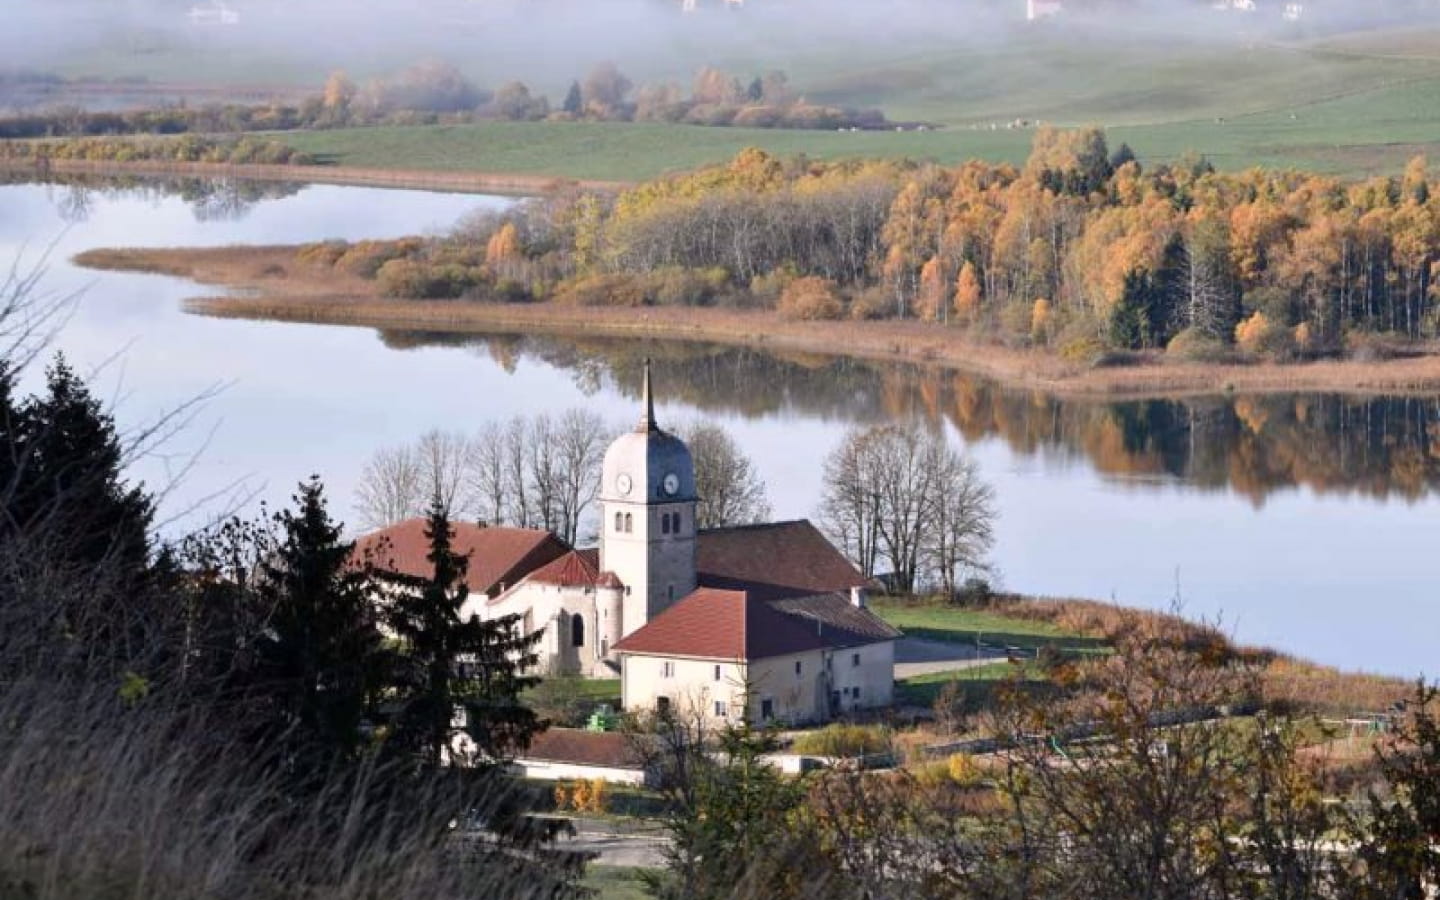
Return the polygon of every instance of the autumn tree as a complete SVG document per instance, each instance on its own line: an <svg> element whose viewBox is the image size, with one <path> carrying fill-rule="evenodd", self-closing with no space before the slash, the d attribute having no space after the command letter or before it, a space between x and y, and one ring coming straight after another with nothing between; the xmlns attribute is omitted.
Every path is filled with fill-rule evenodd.
<svg viewBox="0 0 1440 900"><path fill-rule="evenodd" d="M967 260L961 268L956 281L954 305L956 315L962 322L974 322L978 317L980 311L981 295L980 283L973 263Z"/></svg>
<svg viewBox="0 0 1440 900"><path fill-rule="evenodd" d="M603 62L593 67L580 84L583 111L587 115L602 119L624 118L626 114L626 99L633 85L613 63Z"/></svg>

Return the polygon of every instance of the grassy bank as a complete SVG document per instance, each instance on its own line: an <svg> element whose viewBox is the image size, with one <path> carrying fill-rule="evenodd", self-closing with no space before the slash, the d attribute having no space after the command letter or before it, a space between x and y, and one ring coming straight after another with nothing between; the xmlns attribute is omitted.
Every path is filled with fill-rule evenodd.
<svg viewBox="0 0 1440 900"><path fill-rule="evenodd" d="M396 300L380 297L375 282L301 265L293 247L231 247L227 248L95 250L78 255L76 263L91 268L173 275L239 292L231 295L190 300L187 307L197 313L226 317L423 330L460 334L537 333L666 339L805 351L869 359L913 362L963 370L1016 385L1069 396L1121 397L1176 396L1229 392L1266 393L1314 390L1368 394L1431 394L1440 392L1440 353L1431 350L1408 358L1376 362L1324 361L1301 364L1208 364L1171 361L1159 354L1141 355L1125 367L1096 368L1065 361L1045 350L1018 350L969 340L964 331L911 321L791 322L770 311L685 307L572 307L553 303L495 304L455 301Z"/></svg>

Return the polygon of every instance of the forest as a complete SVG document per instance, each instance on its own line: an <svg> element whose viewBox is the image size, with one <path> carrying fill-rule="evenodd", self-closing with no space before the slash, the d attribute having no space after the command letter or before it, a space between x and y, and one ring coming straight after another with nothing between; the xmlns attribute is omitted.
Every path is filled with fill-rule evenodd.
<svg viewBox="0 0 1440 900"><path fill-rule="evenodd" d="M624 306L667 304L772 308L795 319L913 319L1016 347L1046 347L1077 363L1123 363L1131 351L1159 351L1188 360L1298 359L1343 354L1366 360L1382 359L1438 334L1440 205L1424 158L1414 158L1401 176L1353 182L1296 171L1217 172L1202 157L1144 168L1126 145L1111 151L1102 131L1041 129L1025 166L971 162L955 167L891 161L781 159L750 149L725 165L644 183L616 195L576 192L527 201L504 213L474 217L437 240L307 246L299 260L377 279L384 293L396 297L444 297Z"/></svg>

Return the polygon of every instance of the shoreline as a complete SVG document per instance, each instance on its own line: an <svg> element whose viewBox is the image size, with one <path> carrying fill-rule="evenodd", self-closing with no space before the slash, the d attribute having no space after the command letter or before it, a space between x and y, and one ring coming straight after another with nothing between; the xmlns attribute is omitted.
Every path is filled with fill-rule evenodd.
<svg viewBox="0 0 1440 900"><path fill-rule="evenodd" d="M568 189L618 193L631 185L627 182L575 179L563 177L499 172L414 170L315 164L317 165L205 163L157 160L110 161L106 160L48 159L42 165L31 159L0 159L0 172L26 174L41 178L49 174L81 174L105 176L125 176L227 178L462 193L525 196L545 195Z"/></svg>
<svg viewBox="0 0 1440 900"><path fill-rule="evenodd" d="M217 317L481 335L526 333L584 337L627 337L795 351L960 370L1012 386L1080 399L1151 399L1209 395L1318 392L1364 395L1440 395L1440 354L1429 352L1406 358L1371 362L1329 360L1300 363L1210 364L1168 361L1155 353L1130 366L1097 367L1067 362L1044 350L1006 348L972 340L959 330L913 321L797 321L784 319L774 312L707 307L576 307L546 302L509 304L456 300L403 300L379 297L374 282L326 270L320 278L298 274L297 247L256 246L188 249L97 249L77 255L74 262L86 268L161 274L226 288L230 295L189 298L183 305L188 312Z"/></svg>

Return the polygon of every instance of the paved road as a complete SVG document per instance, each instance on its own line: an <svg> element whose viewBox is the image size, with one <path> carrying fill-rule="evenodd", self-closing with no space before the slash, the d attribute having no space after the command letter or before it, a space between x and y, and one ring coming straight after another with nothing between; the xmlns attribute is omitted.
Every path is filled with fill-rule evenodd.
<svg viewBox="0 0 1440 900"><path fill-rule="evenodd" d="M663 851L669 843L669 838L663 834L646 833L619 833L595 830L581 825L574 838L562 839L558 844L565 849L598 853L594 865L658 868L664 865Z"/></svg>
<svg viewBox="0 0 1440 900"><path fill-rule="evenodd" d="M895 679L902 679L939 672L956 671L988 664L1006 659L1006 651L986 646L978 649L972 645L905 637L897 641L895 652Z"/></svg>

